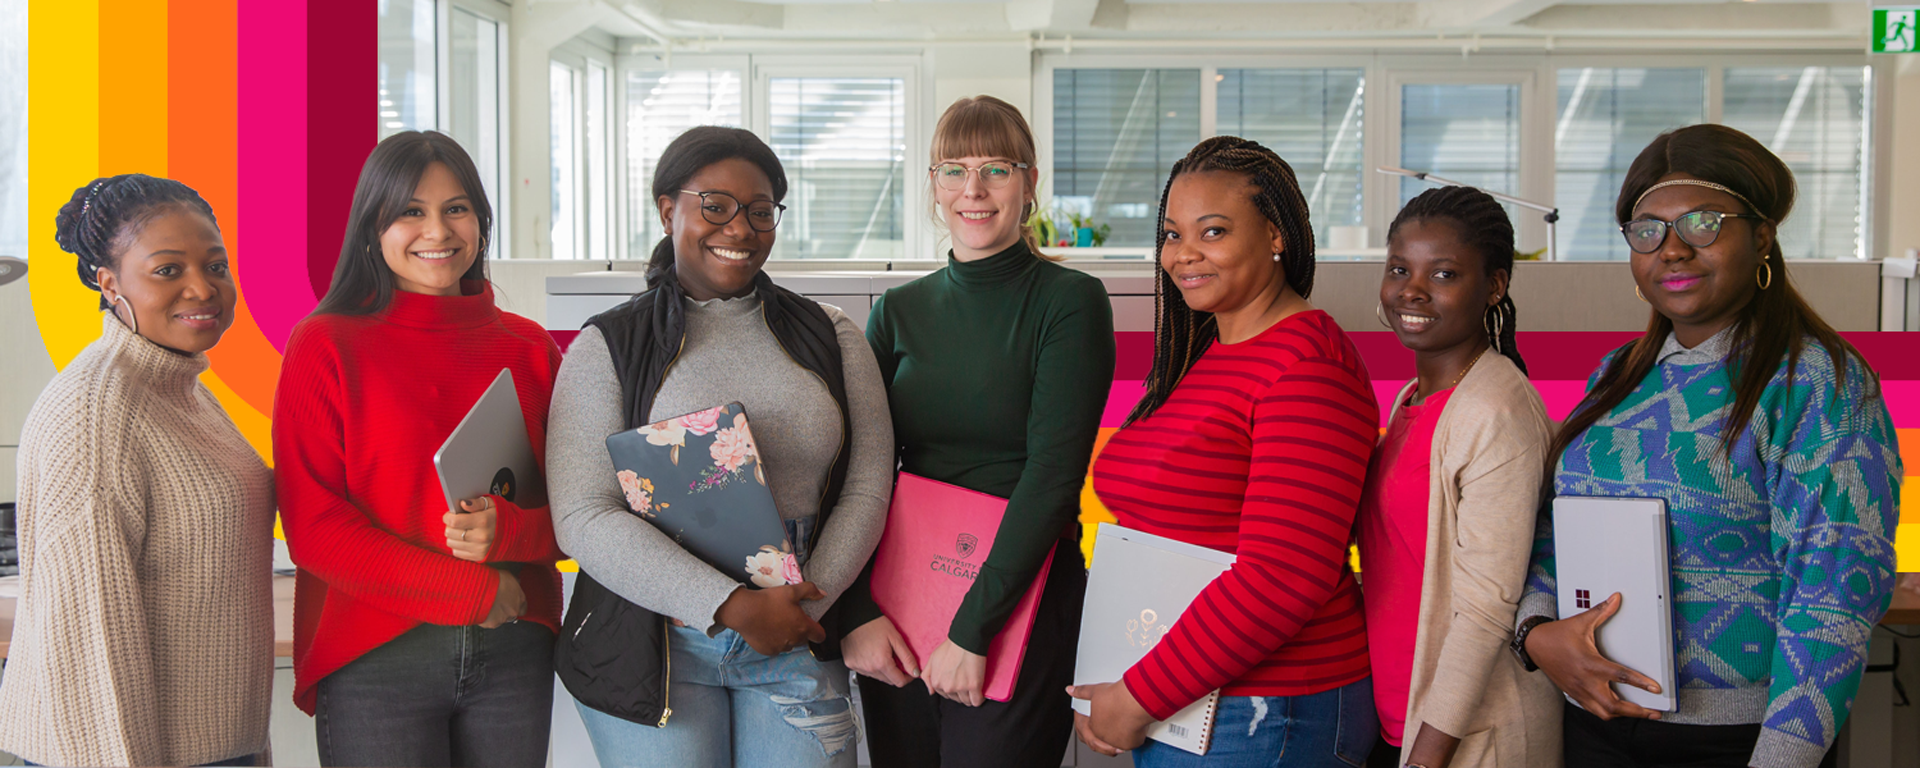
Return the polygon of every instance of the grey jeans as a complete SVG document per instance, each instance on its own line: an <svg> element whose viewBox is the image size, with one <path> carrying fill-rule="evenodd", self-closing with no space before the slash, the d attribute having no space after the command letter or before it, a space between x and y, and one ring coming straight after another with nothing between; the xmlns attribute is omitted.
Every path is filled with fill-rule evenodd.
<svg viewBox="0 0 1920 768"><path fill-rule="evenodd" d="M315 724L319 758L322 766L453 766L461 768L541 768L546 762L553 696L552 657L554 633L538 623L523 621L492 629L422 625L362 656L318 682Z"/></svg>

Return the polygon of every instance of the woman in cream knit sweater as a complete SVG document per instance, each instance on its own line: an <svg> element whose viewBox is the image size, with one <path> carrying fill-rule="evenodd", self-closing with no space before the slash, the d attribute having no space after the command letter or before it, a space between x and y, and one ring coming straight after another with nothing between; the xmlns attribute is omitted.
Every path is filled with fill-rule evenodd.
<svg viewBox="0 0 1920 768"><path fill-rule="evenodd" d="M209 366L206 354L231 324L237 297L225 247L210 206L186 185L142 174L100 179L78 190L57 216L59 246L78 257L82 282L102 292L102 334L57 375L37 400L23 430L18 465L21 590L0 699L0 748L36 763L59 765L267 765L273 641L271 581L272 475L198 377Z"/></svg>

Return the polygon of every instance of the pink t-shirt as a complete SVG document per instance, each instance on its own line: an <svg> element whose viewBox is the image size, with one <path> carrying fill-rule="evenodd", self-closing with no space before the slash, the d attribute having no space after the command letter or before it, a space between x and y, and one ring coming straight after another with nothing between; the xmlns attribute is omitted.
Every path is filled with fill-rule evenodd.
<svg viewBox="0 0 1920 768"><path fill-rule="evenodd" d="M1373 688L1383 739L1397 747L1402 744L1417 635L1428 533L1431 451L1435 423L1452 389L1433 393L1419 406L1402 399L1389 421L1384 440L1373 454L1359 511L1358 543Z"/></svg>

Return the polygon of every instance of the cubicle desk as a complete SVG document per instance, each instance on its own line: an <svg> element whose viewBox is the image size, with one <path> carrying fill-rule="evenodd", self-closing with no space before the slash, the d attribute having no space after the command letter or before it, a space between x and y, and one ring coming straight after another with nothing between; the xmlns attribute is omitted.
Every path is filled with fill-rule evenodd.
<svg viewBox="0 0 1920 768"><path fill-rule="evenodd" d="M275 643L275 655L279 658L292 658L292 621L295 577L274 575L273 580ZM8 656L13 629L16 602L15 598L0 598L0 660Z"/></svg>

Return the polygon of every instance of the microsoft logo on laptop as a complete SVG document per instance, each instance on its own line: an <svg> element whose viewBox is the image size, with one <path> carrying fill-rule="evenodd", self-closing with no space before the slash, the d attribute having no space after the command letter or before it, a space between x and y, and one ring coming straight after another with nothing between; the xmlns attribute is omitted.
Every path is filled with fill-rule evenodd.
<svg viewBox="0 0 1920 768"><path fill-rule="evenodd" d="M1588 590L1575 590L1575 607L1582 609L1586 609L1591 608L1590 594Z"/></svg>

